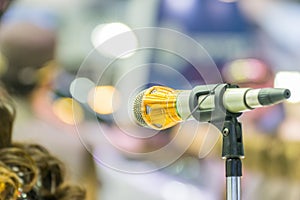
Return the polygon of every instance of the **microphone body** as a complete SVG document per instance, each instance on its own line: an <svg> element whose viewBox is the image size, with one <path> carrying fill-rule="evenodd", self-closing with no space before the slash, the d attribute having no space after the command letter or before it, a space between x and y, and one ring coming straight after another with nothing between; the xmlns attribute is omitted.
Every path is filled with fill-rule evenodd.
<svg viewBox="0 0 300 200"><path fill-rule="evenodd" d="M239 113L251 110L259 107L277 104L290 97L290 92L288 89L274 88L250 89L252 88L239 88L226 84L221 84L219 85L210 85L198 86L191 90L175 90L169 87L155 86L149 88L139 93L134 100L133 111L134 117L139 125L159 130L167 129L186 119L193 118L199 121L205 122L209 122L211 119L213 111L227 113L225 112L235 113ZM216 92L217 88L221 88L222 92ZM221 109L217 111L214 109Z"/></svg>

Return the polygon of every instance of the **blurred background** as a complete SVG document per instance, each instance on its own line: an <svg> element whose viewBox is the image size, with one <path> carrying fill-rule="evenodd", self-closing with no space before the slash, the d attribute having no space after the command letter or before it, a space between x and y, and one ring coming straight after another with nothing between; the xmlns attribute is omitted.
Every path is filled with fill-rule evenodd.
<svg viewBox="0 0 300 200"><path fill-rule="evenodd" d="M88 189L88 199L95 200L142 199L149 200L224 199L225 190L224 163L221 157L221 142L213 139L209 145L204 145L209 134L218 135L218 131L209 125L192 122L185 123L181 128L175 127L158 134L131 124L129 118L126 102L138 91L150 85L163 85L176 89L190 89L196 85L211 83L226 82L252 88L275 87L289 88L292 93L291 98L282 104L245 113L239 118L243 125L245 156L243 160L242 199L300 199L300 193L300 113L300 36L300 2L296 0L112 0L60 0L14 0L2 17L0 29L0 76L3 83L13 97L17 107L17 117L14 127L14 140L36 142L45 146L54 154L66 163L69 179L82 184ZM159 27L174 31L175 36L182 34L203 47L202 53L195 51L184 41L178 40L171 34L158 34L145 27ZM170 143L169 151L153 157L144 157L143 154L159 150ZM143 36L147 44L155 44L152 48L144 48L121 55L125 51L141 47ZM176 48L192 58L187 59L173 53ZM175 152L177 158L169 161L170 155ZM163 47L170 51L166 51L154 47ZM109 39L124 34L116 40ZM176 136L180 137L174 142L170 142ZM213 73L208 78L203 75ZM186 140L193 141L186 145ZM218 74L214 73L217 68Z"/></svg>

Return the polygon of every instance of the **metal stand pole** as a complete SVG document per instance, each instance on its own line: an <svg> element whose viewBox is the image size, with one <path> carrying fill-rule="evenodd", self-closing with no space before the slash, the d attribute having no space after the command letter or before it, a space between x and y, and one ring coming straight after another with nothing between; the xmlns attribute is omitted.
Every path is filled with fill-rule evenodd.
<svg viewBox="0 0 300 200"><path fill-rule="evenodd" d="M240 181L241 177L227 177L226 180L226 189L227 193L226 195L226 199L233 199L240 200L241 198L241 184L240 186L241 182Z"/></svg>
<svg viewBox="0 0 300 200"><path fill-rule="evenodd" d="M239 159L226 159L226 199L229 200L240 200L241 198L241 174L242 176L241 169L241 160Z"/></svg>

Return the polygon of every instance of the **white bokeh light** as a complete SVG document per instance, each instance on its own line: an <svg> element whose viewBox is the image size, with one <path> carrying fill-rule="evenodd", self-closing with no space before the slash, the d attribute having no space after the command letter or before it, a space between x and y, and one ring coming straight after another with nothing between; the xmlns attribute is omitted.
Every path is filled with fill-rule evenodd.
<svg viewBox="0 0 300 200"><path fill-rule="evenodd" d="M299 89L300 81L300 72L294 71L281 71L283 72L278 72L275 77L274 83L274 87L279 88L286 88L290 90L291 94L291 96L287 101L291 103L296 103L300 102L300 87Z"/></svg>
<svg viewBox="0 0 300 200"><path fill-rule="evenodd" d="M95 28L92 32L91 37L91 41L94 47L102 54L109 57L126 58L127 58L133 55L134 51L138 46L138 41L136 36L132 30L131 28L130 28L126 25L122 23L110 23L106 24L101 24L95 27Z"/></svg>

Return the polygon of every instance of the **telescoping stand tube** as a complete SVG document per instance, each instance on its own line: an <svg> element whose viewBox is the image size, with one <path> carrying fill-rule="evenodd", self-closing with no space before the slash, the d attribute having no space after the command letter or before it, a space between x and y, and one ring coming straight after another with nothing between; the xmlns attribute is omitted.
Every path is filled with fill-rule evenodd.
<svg viewBox="0 0 300 200"><path fill-rule="evenodd" d="M244 156L243 144L242 139L242 135L241 124L237 121L236 117L226 116L227 119L225 121L224 126L222 130L223 138L222 157L226 159L225 163L226 165L226 180L227 200L241 200L241 184L242 168L242 164L241 160Z"/></svg>
<svg viewBox="0 0 300 200"><path fill-rule="evenodd" d="M190 100L190 106L192 110L197 107L199 107L198 97L204 95L214 95L214 101L215 107L206 111L201 110L201 117L200 114L200 110L195 110L193 116L196 120L205 122L209 122L215 125L221 132L223 137L222 156L225 160L226 184L226 200L241 200L241 187L242 165L241 159L244 158L244 152L242 136L242 132L241 123L238 122L237 117L241 115L241 113L231 113L226 110L223 105L223 95L226 89L229 88L238 87L233 85L225 84L219 84L217 85L200 86L193 89Z"/></svg>

